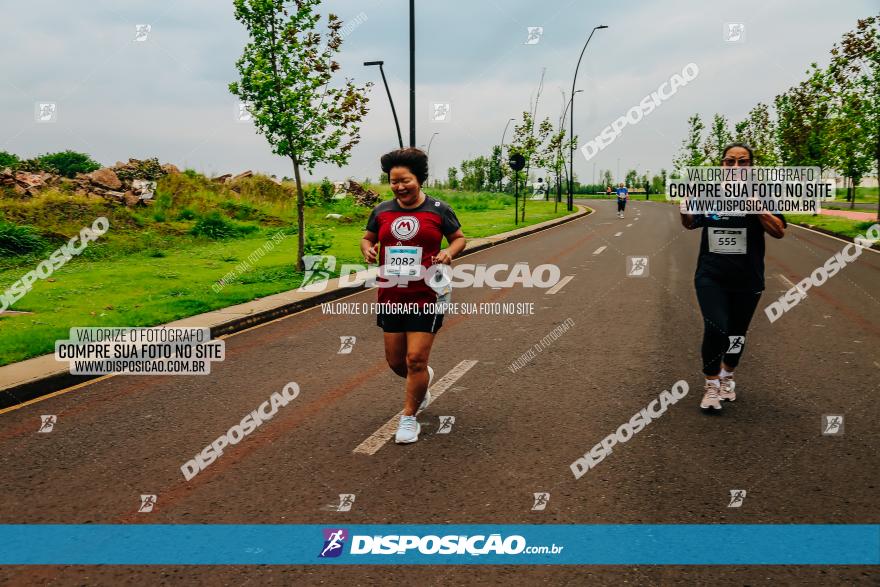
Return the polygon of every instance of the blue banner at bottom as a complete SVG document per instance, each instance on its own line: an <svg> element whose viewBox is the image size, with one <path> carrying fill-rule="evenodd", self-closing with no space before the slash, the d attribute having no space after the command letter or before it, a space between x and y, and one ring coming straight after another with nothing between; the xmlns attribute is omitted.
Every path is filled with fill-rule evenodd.
<svg viewBox="0 0 880 587"><path fill-rule="evenodd" d="M131 524L127 525L0 525L0 564L145 565L200 565L423 564L446 565L464 564L693 565L880 565L880 525L407 525L171 525Z"/></svg>

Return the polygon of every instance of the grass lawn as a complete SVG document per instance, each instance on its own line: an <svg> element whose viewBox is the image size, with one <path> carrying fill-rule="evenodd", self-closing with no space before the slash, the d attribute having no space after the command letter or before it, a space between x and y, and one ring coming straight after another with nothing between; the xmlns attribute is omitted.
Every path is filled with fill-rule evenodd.
<svg viewBox="0 0 880 587"><path fill-rule="evenodd" d="M856 187L855 203L870 203L877 204L878 198L878 187ZM849 203L846 199L847 194L845 189L837 188L834 201L823 203L823 206L831 207L839 209L849 209Z"/></svg>
<svg viewBox="0 0 880 587"><path fill-rule="evenodd" d="M801 224L813 228L817 228L852 238L864 235L865 231L877 221L862 221L832 216L820 215L786 215L786 220L791 223Z"/></svg>
<svg viewBox="0 0 880 587"><path fill-rule="evenodd" d="M169 204L160 210L146 209L161 221L149 219L145 226L113 224L107 234L52 275L50 280L37 280L32 290L9 309L33 313L0 317L0 366L54 351L54 340L67 338L70 327L101 326L151 326L248 301L299 287L303 276L294 270L296 247L292 207L282 209L275 203L264 208L278 215L267 225L257 222L246 236L217 240L190 235L185 221L169 220L177 209ZM467 237L483 237L514 229L513 196L428 190L430 194L446 201L455 209ZM333 244L325 254L337 256L339 263L362 263L359 246L368 209L356 209L349 201L306 209L306 227L324 227ZM52 249L12 261L6 258L0 266L0 290L5 290L50 254ZM265 247L280 230L286 235L239 277L215 293L211 286L255 252ZM528 201L525 226L566 215L563 203L554 214L554 202ZM323 218L330 212L340 212L349 217L348 223ZM91 224L78 219L77 227Z"/></svg>

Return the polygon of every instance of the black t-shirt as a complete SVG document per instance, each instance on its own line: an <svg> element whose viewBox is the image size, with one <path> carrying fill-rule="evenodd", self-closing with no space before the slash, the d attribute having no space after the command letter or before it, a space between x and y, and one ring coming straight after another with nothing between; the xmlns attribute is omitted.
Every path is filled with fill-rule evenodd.
<svg viewBox="0 0 880 587"><path fill-rule="evenodd" d="M765 240L763 227L757 214L750 214L731 216L712 214L696 216L696 226L702 227L700 251L695 276L695 286L720 286L727 290L759 292L765 289L764 272ZM777 214L784 226L788 225L783 215Z"/></svg>

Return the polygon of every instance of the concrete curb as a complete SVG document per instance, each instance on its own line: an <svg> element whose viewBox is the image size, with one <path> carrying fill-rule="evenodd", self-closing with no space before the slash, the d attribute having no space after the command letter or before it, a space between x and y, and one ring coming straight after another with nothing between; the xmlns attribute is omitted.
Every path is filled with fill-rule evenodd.
<svg viewBox="0 0 880 587"><path fill-rule="evenodd" d="M826 229L822 228L807 223L793 222L789 222L790 225L794 226L815 232L843 241L854 243L855 239L852 237ZM866 248L873 251L880 251L880 244L874 242L874 244Z"/></svg>
<svg viewBox="0 0 880 587"><path fill-rule="evenodd" d="M159 326L180 327L209 327L213 338L224 336L363 291L364 286L338 288L339 278L330 280L325 291L313 293L290 290L234 306L197 315ZM70 374L68 363L55 361L53 353L0 367L0 414L4 409L104 376L78 376ZM581 218L594 211L586 206L577 205L578 211L570 215L489 237L469 239L466 248L459 258Z"/></svg>

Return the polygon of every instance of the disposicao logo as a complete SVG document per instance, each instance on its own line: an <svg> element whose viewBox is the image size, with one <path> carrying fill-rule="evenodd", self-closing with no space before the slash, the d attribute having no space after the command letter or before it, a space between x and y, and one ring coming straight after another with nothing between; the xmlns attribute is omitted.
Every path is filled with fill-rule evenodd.
<svg viewBox="0 0 880 587"><path fill-rule="evenodd" d="M323 547L318 558L335 558L342 554L345 541L348 537L348 531L344 529L323 529L324 539Z"/></svg>

